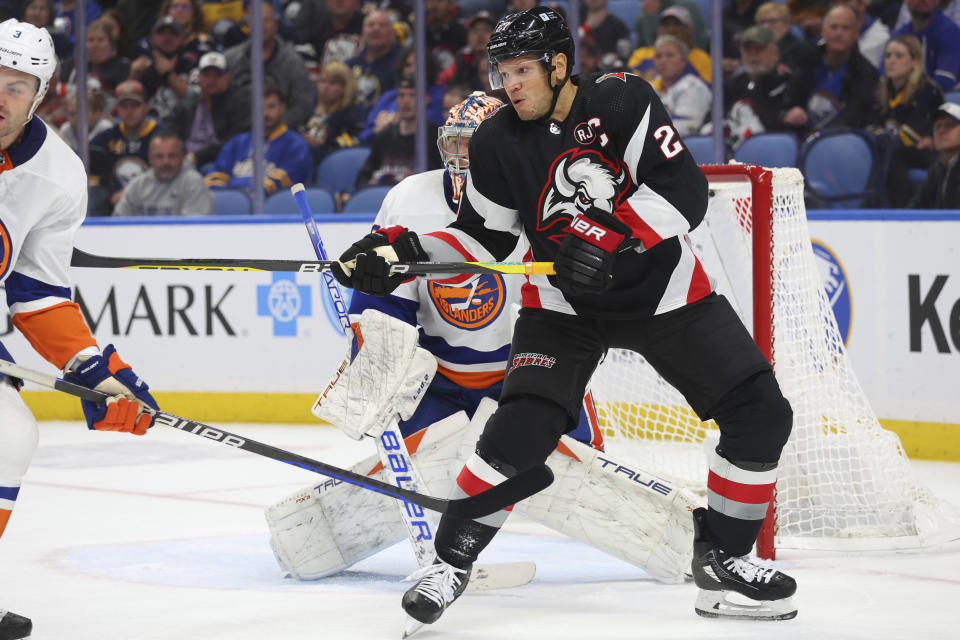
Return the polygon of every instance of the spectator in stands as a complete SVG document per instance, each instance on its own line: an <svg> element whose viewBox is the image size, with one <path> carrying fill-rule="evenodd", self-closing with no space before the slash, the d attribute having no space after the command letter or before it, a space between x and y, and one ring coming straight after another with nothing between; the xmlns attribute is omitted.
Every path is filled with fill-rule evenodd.
<svg viewBox="0 0 960 640"><path fill-rule="evenodd" d="M786 103L789 108L783 119L785 125L795 128L801 134L831 126L848 126L864 128L877 122L877 107L875 92L879 72L857 50L858 29L856 12L846 4L838 4L831 8L824 17L822 23L823 44L818 47L819 61L815 67L805 67L795 72L787 89Z"/></svg>
<svg viewBox="0 0 960 640"><path fill-rule="evenodd" d="M906 2L900 2L896 0L888 0L894 7L893 13L895 14L893 21L890 25L893 32L911 21L910 8ZM956 24L960 25L960 0L939 0L938 5L943 14ZM880 4L880 0L874 0L874 4Z"/></svg>
<svg viewBox="0 0 960 640"><path fill-rule="evenodd" d="M328 62L336 61L343 62L360 52L364 16L360 9L360 0L309 0L300 2L299 10L291 21L300 42L312 45L318 62L321 68Z"/></svg>
<svg viewBox="0 0 960 640"><path fill-rule="evenodd" d="M580 27L581 37L592 36L594 42L602 53L617 53L630 51L632 46L628 27L616 16L610 13L608 9L608 0L585 0L586 10Z"/></svg>
<svg viewBox="0 0 960 640"><path fill-rule="evenodd" d="M705 51L696 47L693 40L693 22L689 11L679 6L674 6L664 10L661 14L658 30L658 37L664 35L672 35L685 43L689 52L688 61L692 68L705 82L710 83L712 76L711 62L709 54ZM657 74L654 69L655 47L642 47L635 50L626 64L635 72L649 80Z"/></svg>
<svg viewBox="0 0 960 640"><path fill-rule="evenodd" d="M62 29L68 38L70 43L74 44L74 32L76 0L60 0L54 4L56 13L55 20ZM91 24L100 17L102 10L98 3L93 0L85 0L85 17L88 24Z"/></svg>
<svg viewBox="0 0 960 640"><path fill-rule="evenodd" d="M213 194L205 185L203 177L191 166L184 164L185 155L182 141L175 133L166 131L155 134L151 139L148 156L150 168L129 182L114 211L113 216L196 215L210 215L213 210Z"/></svg>
<svg viewBox="0 0 960 640"><path fill-rule="evenodd" d="M832 0L787 0L787 5L795 23L801 30L805 39L813 41L818 38L822 30L822 21L831 4Z"/></svg>
<svg viewBox="0 0 960 640"><path fill-rule="evenodd" d="M445 69L454 62L457 52L467 45L467 35L465 27L458 19L458 9L456 0L425 0L425 13L427 26L426 35L426 43L428 51L432 53L441 69Z"/></svg>
<svg viewBox="0 0 960 640"><path fill-rule="evenodd" d="M394 69L401 54L401 48L396 42L396 36L389 14L381 10L375 10L367 15L363 23L363 47L359 53L346 61L347 66L352 68L358 80L358 104L373 105L382 94L396 86L396 75Z"/></svg>
<svg viewBox="0 0 960 640"><path fill-rule="evenodd" d="M189 89L185 98L177 107L166 124L184 141L187 156L193 165L200 169L213 162L226 142L238 134L250 131L250 100L249 91L232 84L225 55L213 50L201 57L198 67L197 84Z"/></svg>
<svg viewBox="0 0 960 640"><path fill-rule="evenodd" d="M728 60L737 60L739 56L738 44L742 34L746 29L754 24L756 11L766 0L733 0L725 3L722 12L722 32L723 40L722 49L724 58Z"/></svg>
<svg viewBox="0 0 960 640"><path fill-rule="evenodd" d="M657 37L662 11L674 6L685 8L691 16L693 27L693 35L695 46L707 50L710 46L710 41L706 34L706 27L704 17L696 0L639 0L641 4L641 10L637 17L635 26L636 42L636 47L652 47Z"/></svg>
<svg viewBox="0 0 960 640"><path fill-rule="evenodd" d="M773 31L759 25L754 25L743 32L740 40L741 56L741 68L726 84L724 95L728 142L734 150L745 139L755 134L783 129L782 118L786 110L785 97L787 86L791 77L790 69L780 62L779 50Z"/></svg>
<svg viewBox="0 0 960 640"><path fill-rule="evenodd" d="M472 88L465 85L458 85L455 84L448 86L444 94L442 103L444 111L448 113L450 109L466 99L472 92Z"/></svg>
<svg viewBox="0 0 960 640"><path fill-rule="evenodd" d="M112 93L117 85L129 76L130 64L129 59L121 57L117 51L116 42L111 29L104 22L97 20L90 24L87 29L86 48L88 67L88 76L97 77L105 91ZM68 78L68 84L74 85L76 81L76 73L73 57L63 62L62 69L63 76Z"/></svg>
<svg viewBox="0 0 960 640"><path fill-rule="evenodd" d="M128 182L148 168L148 151L150 140L157 129L156 120L147 117L149 109L144 88L137 80L127 80L116 86L116 111L119 123L94 138L90 146L90 197L91 215L108 215L122 195L122 190Z"/></svg>
<svg viewBox="0 0 960 640"><path fill-rule="evenodd" d="M890 38L890 29L880 20L867 14L866 10L869 4L869 0L840 0L851 7L857 15L859 32L858 45L860 52L873 66L880 68L884 55L885 45Z"/></svg>
<svg viewBox="0 0 960 640"><path fill-rule="evenodd" d="M478 65L479 58L486 57L486 47L495 24L494 20L488 12L481 11L471 17L467 23L467 45L459 51L454 62L440 73L437 81L444 86L457 85L464 85L474 90L478 90L482 85L482 81L479 76Z"/></svg>
<svg viewBox="0 0 960 640"><path fill-rule="evenodd" d="M50 80L48 89L41 102L34 113L51 127L57 129L65 123L69 117L69 106L68 93L74 89L60 79L61 67L57 65ZM88 81L98 82L95 78L88 78Z"/></svg>
<svg viewBox="0 0 960 640"><path fill-rule="evenodd" d="M182 25L168 14L161 17L156 24L151 39L151 45L148 52L133 61L130 68L130 77L140 81L143 85L152 109L161 121L168 119L172 114L178 103L186 97L190 72L195 68L197 60L185 54L183 47L185 39Z"/></svg>
<svg viewBox="0 0 960 640"><path fill-rule="evenodd" d="M924 48L927 74L945 91L951 91L958 83L958 73L960 73L960 27L945 16L938 6L938 0L903 0L910 12L911 20L893 33L894 36L908 34L917 36Z"/></svg>
<svg viewBox="0 0 960 640"><path fill-rule="evenodd" d="M315 97L315 86L310 80L304 61L293 45L279 38L277 34L277 24L276 15L270 0L253 0L262 2L263 57L265 81L275 84L287 101L285 112L285 123L295 131L304 125L312 113ZM251 45L249 40L229 49L225 53L233 84L249 92L252 84L250 51ZM249 6L247 12L247 22L251 19Z"/></svg>
<svg viewBox="0 0 960 640"><path fill-rule="evenodd" d="M795 72L806 66L814 66L819 62L816 50L810 43L793 33L791 15L786 5L775 1L769 1L759 6L755 15L755 23L772 31L777 43L781 62Z"/></svg>
<svg viewBox="0 0 960 640"><path fill-rule="evenodd" d="M414 76L406 75L401 78L397 89L398 119L376 135L371 146L371 152L359 173L356 182L357 190L372 185L394 185L414 172L416 117L417 109ZM428 135L428 169L441 168L439 153L432 137Z"/></svg>
<svg viewBox="0 0 960 640"><path fill-rule="evenodd" d="M66 34L54 25L55 9L53 0L27 0L22 6L19 17L21 21L25 21L38 27L45 28L50 33L54 43L54 47L58 57L62 59L73 55L73 49Z"/></svg>
<svg viewBox="0 0 960 640"><path fill-rule="evenodd" d="M318 104L313 116L308 122L303 131L303 138L311 148L314 164L318 164L330 151L340 149L359 145L359 136L366 113L366 108L356 104L356 81L350 69L340 62L330 62L321 69L317 84Z"/></svg>
<svg viewBox="0 0 960 640"><path fill-rule="evenodd" d="M201 7L204 20L205 30L212 33L214 25L221 21L236 23L241 23L244 19L244 9L247 3L245 0L203 0Z"/></svg>
<svg viewBox="0 0 960 640"><path fill-rule="evenodd" d="M918 191L908 204L908 208L931 209L960 209L960 151L960 104L945 102L939 107L934 121L933 132L934 147L938 153L937 160L928 172L926 178Z"/></svg>
<svg viewBox="0 0 960 640"><path fill-rule="evenodd" d="M657 75L652 84L660 96L664 106L670 115L678 134L682 136L695 135L704 123L710 110L712 102L712 90L688 65L689 48L686 42L672 35L661 35L655 43L655 68Z"/></svg>
<svg viewBox="0 0 960 640"><path fill-rule="evenodd" d="M290 187L297 182L308 183L313 171L310 149L302 137L285 124L286 99L277 85L267 85L264 90L263 101L263 113L266 142L264 154L266 163L264 182L265 192L269 195ZM253 168L252 151L252 133L243 133L234 137L222 148L205 180L209 188L240 188L248 191L252 189Z"/></svg>
<svg viewBox="0 0 960 640"><path fill-rule="evenodd" d="M923 59L923 50L919 41L912 35L898 35L887 43L884 60L884 73L878 84L877 95L882 125L873 129L889 151L889 166L886 180L889 205L897 208L905 206L913 193L913 186L908 177L908 170L914 168L928 168L937 159L933 147L933 119L944 100L941 90L926 74Z"/></svg>
<svg viewBox="0 0 960 640"><path fill-rule="evenodd" d="M117 9L112 8L105 11L99 18L110 30L117 48L118 53L121 57L128 58L132 60L138 56L137 50L134 46L131 36L124 17Z"/></svg>
<svg viewBox="0 0 960 640"><path fill-rule="evenodd" d="M397 95L397 88L384 92L369 111L363 128L359 136L361 144L367 145L371 143L375 135L387 127L396 122L398 116ZM444 121L444 112L441 107L445 88L440 84L434 81L436 74L436 66L432 57L428 56L426 68L428 102L426 108L426 116L429 123L438 126L442 125ZM403 50L395 68L395 74L398 78L416 73L416 65L415 48L412 44Z"/></svg>
<svg viewBox="0 0 960 640"><path fill-rule="evenodd" d="M93 141L99 134L111 128L114 124L112 119L106 114L106 97L99 82L94 78L89 78L87 84L87 93L88 143ZM76 134L78 130L77 123L77 101L75 95L68 100L68 119L59 129L60 135L74 151L79 152L79 142Z"/></svg>
<svg viewBox="0 0 960 640"><path fill-rule="evenodd" d="M217 49L216 43L205 29L203 13L200 8L201 0L163 0L159 14L161 19L165 16L169 15L181 25L183 35L182 56L191 61L195 67L200 58L207 52Z"/></svg>

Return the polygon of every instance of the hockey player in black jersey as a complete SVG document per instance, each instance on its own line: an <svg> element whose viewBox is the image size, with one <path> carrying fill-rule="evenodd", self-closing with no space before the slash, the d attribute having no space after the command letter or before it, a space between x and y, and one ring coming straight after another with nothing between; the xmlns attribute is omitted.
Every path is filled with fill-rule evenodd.
<svg viewBox="0 0 960 640"><path fill-rule="evenodd" d="M708 508L695 511L696 532L692 572L701 591L694 608L700 615L776 619L793 618L794 579L748 558L772 497L779 457L792 427L792 412L766 360L725 298L718 294L686 235L702 221L707 207L707 183L650 84L628 73L569 75L575 51L568 27L556 11L539 7L502 18L487 44L492 87L505 89L511 104L483 122L470 141L471 165L457 220L445 229L422 235L397 227L382 229L355 242L342 256L336 274L341 283L372 294L387 295L403 279L388 274L388 261L503 260L523 234L531 245L529 260L554 261L557 276L528 276L499 405L457 479L458 495L472 495L546 459L562 434L575 426L585 386L608 347L627 348L642 354L683 395L701 418L717 421L721 440L709 460ZM462 593L480 551L489 544L510 511L506 511L473 521L444 515L436 536L437 564L403 597L403 606L410 616L430 624ZM750 597L752 605L737 604L724 597L731 591Z"/></svg>

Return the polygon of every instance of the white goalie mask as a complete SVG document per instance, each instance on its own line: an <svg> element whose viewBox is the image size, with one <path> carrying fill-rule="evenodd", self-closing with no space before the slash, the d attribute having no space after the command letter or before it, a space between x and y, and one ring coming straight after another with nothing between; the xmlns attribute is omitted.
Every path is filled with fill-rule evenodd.
<svg viewBox="0 0 960 640"><path fill-rule="evenodd" d="M39 85L28 116L30 118L44 97L56 68L57 62L52 39L47 30L12 18L0 23L0 66L25 72L39 79Z"/></svg>
<svg viewBox="0 0 960 640"><path fill-rule="evenodd" d="M450 109L448 117L444 124L438 128L437 144L444 166L453 179L454 198L458 203L469 165L468 147L470 139L481 122L492 115L503 106L503 102L480 91L473 93L465 100Z"/></svg>

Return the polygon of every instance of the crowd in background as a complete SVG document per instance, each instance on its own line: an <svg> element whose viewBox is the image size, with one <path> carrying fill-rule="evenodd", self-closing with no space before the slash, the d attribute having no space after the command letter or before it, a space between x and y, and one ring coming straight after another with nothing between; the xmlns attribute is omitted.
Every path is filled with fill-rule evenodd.
<svg viewBox="0 0 960 640"><path fill-rule="evenodd" d="M867 132L883 160L877 207L960 208L960 99L952 98L960 72L960 0L724 0L722 26L712 29L702 0L637 0L636 23L627 25L609 10L608 0L584 0L580 6L579 71L631 72L643 76L656 88L682 136L709 134L712 103L710 36L721 37L724 96L724 135L730 153L751 136L764 132L789 132L801 141L838 126ZM211 213L214 189L252 189L250 0L85 0L87 105L91 215L158 215ZM269 196L297 182L312 183L319 163L334 150L363 145L372 149L353 187L394 184L413 172L416 122L413 0L252 0L261 2L265 85L263 93L266 167L263 188ZM475 90L490 91L485 47L496 21L506 12L532 8L537 0L426 0L428 168L441 166L433 141L448 109ZM15 17L47 28L53 35L61 66L37 114L77 149L74 38L76 0L0 0L0 17ZM906 178L911 169L929 170L924 184ZM542 2L567 13L568 1Z"/></svg>

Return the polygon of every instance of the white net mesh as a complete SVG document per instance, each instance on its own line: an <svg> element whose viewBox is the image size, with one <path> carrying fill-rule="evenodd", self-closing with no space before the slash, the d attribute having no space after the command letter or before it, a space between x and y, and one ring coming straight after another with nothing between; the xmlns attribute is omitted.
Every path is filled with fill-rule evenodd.
<svg viewBox="0 0 960 640"><path fill-rule="evenodd" d="M952 508L936 499L917 481L896 435L881 428L853 372L820 277L807 226L801 173L794 169L773 170L772 245L770 255L758 258L771 261L773 276L772 334L775 369L779 384L794 409L794 428L781 459L777 489L776 543L778 547L825 548L882 548L916 546L958 536L954 527L958 521ZM706 454L715 444L718 434L714 423L701 423L682 397L637 354L612 349L591 383L610 451L624 449L642 464L690 487L704 491L707 467ZM718 280L717 290L729 298L747 326L752 328L753 226L766 223L752 220L753 187L745 175L737 178L711 176L711 199L706 220L691 236L709 274Z"/></svg>

